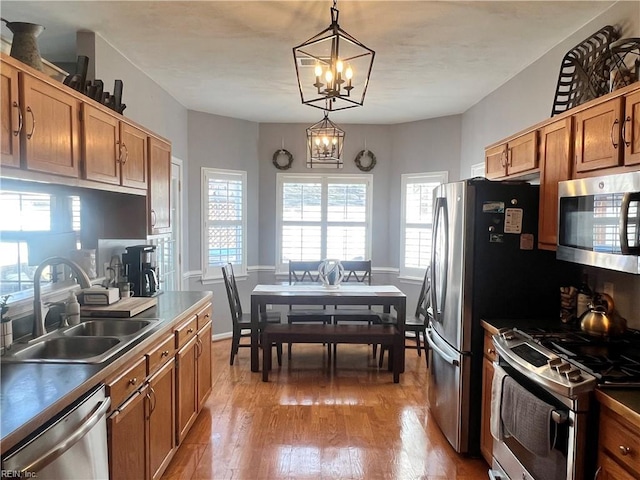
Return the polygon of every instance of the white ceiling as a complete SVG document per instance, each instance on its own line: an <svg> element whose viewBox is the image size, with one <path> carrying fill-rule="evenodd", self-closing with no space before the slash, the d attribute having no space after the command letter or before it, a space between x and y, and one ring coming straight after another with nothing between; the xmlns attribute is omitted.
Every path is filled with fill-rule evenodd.
<svg viewBox="0 0 640 480"><path fill-rule="evenodd" d="M4 1L0 2L0 12L6 20L38 23L47 27L38 39L41 53L46 60L75 62L75 32L82 30L96 32L188 109L258 122L311 123L322 119L322 111L301 104L293 63L292 48L329 26L331 1L137 1L110 1ZM340 26L377 53L364 106L330 114L337 123L393 124L462 113L609 7L613 1L559 1L371 1L339 0ZM136 100L128 97L125 81L123 101L130 104ZM2 35L11 39L11 34L3 24Z"/></svg>

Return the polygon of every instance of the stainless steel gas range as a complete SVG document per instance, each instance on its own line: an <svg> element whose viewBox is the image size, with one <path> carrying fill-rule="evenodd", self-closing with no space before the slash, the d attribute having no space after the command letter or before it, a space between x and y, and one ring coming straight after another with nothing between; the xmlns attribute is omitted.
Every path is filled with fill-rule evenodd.
<svg viewBox="0 0 640 480"><path fill-rule="evenodd" d="M573 328L562 326L555 329L503 330L492 338L498 355L492 388L492 433L494 437L492 469L489 473L491 479L556 480L580 480L594 476L597 442L597 415L592 393L597 386L610 386L640 388L640 331L630 331L622 336L610 339L593 338Z"/></svg>

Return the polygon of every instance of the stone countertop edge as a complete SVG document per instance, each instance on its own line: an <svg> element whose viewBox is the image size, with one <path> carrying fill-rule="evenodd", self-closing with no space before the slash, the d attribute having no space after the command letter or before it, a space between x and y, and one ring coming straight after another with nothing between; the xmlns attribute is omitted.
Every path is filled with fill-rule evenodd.
<svg viewBox="0 0 640 480"><path fill-rule="evenodd" d="M622 388L598 387L596 390L596 399L602 404L606 406L622 416L637 428L640 429L640 389L632 388ZM481 326L492 335L496 334L503 328L517 327L524 328L534 325L540 325L544 321L532 320L511 320L498 319L494 320L481 320ZM559 323L559 320L554 321Z"/></svg>
<svg viewBox="0 0 640 480"><path fill-rule="evenodd" d="M158 325L147 332L109 360L100 364L26 363L2 363L0 370L0 423L1 449L3 455L94 387L103 383L118 370L125 366L134 355L142 353L158 340L171 331L178 318L194 314L212 301L212 291L192 291L190 292L165 292L158 296L158 304L132 318L140 319L149 318L160 318Z"/></svg>

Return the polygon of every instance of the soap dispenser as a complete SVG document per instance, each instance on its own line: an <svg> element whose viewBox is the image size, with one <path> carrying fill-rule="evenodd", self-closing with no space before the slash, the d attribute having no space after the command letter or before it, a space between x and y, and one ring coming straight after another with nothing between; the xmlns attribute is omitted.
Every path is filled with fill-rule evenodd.
<svg viewBox="0 0 640 480"><path fill-rule="evenodd" d="M68 324L71 326L76 325L80 323L80 305L74 292L70 292L66 305L66 312Z"/></svg>

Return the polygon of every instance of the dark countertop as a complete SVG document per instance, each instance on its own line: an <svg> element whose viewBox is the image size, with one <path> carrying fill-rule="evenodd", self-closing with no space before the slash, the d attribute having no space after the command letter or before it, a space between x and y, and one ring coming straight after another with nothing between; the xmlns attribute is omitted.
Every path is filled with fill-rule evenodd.
<svg viewBox="0 0 640 480"><path fill-rule="evenodd" d="M207 291L201 292L166 292L158 296L158 302L156 306L139 314L134 318L159 318L157 325L105 362L98 364L0 363L0 434L3 454L95 386L101 384L111 374L126 365L128 359L137 352L141 352L173 327L174 321L190 312L194 313L212 300L212 293Z"/></svg>
<svg viewBox="0 0 640 480"><path fill-rule="evenodd" d="M596 390L596 397L599 402L615 411L621 415L637 428L640 429L640 389L628 388L621 388L599 387ZM501 328L528 328L537 327L548 328L553 327L562 329L564 325L557 319L553 320L549 319L522 319L518 320L508 319L492 319L490 320L482 320L481 324L483 328L492 334L496 334Z"/></svg>

